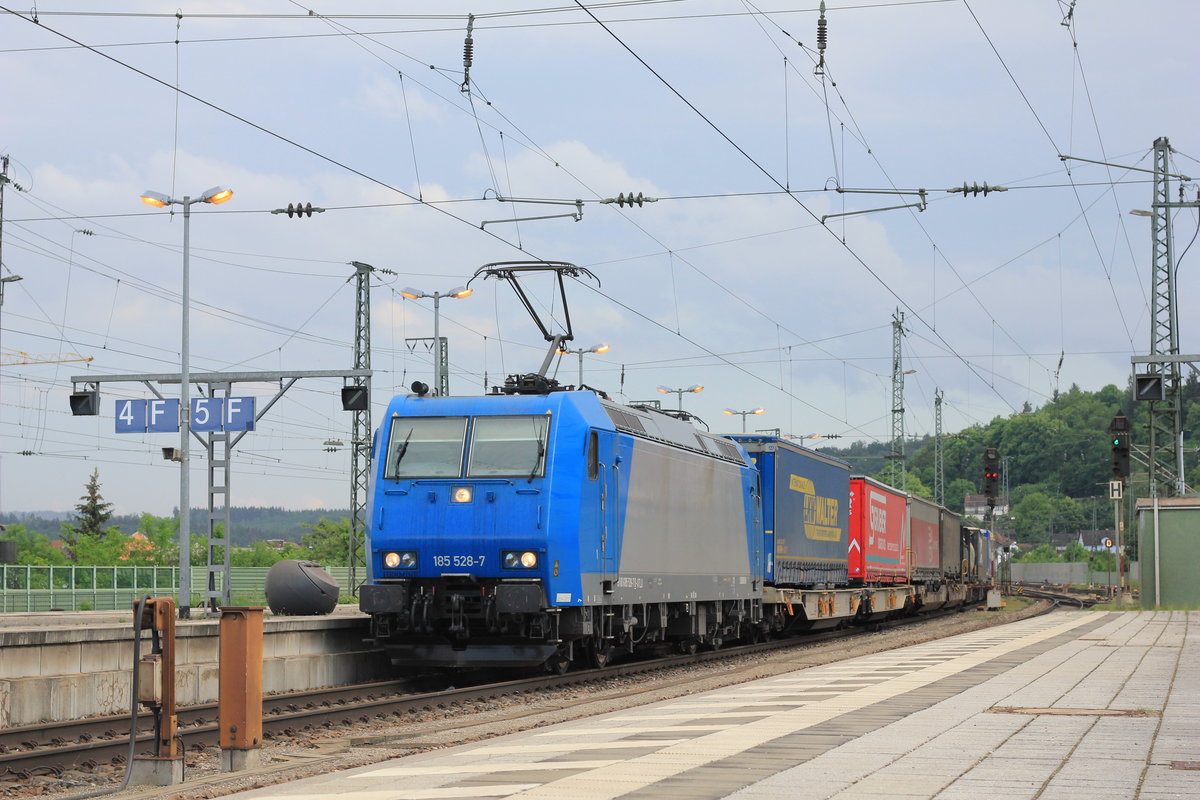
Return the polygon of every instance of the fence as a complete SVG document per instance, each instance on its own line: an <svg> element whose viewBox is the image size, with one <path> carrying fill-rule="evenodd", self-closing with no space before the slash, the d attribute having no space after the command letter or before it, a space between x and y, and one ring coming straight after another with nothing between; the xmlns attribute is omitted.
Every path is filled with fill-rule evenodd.
<svg viewBox="0 0 1200 800"><path fill-rule="evenodd" d="M179 572L178 567L143 567L127 566L107 567L0 565L0 612L27 612L101 610L129 610L142 595L178 596ZM265 581L269 567L232 567L231 572L232 599L235 605L265 605ZM207 589L207 574L203 568L193 566L191 593L193 608L201 605ZM349 594L349 570L345 567L325 567L342 589L343 598Z"/></svg>
<svg viewBox="0 0 1200 800"><path fill-rule="evenodd" d="M1038 584L1045 582L1060 584L1091 585L1119 585L1119 577L1116 572L1089 571L1087 563L1082 562L1060 563L1011 562L1011 581L1015 583L1022 581L1026 584ZM1129 563L1126 584L1139 581L1140 572L1138 562Z"/></svg>

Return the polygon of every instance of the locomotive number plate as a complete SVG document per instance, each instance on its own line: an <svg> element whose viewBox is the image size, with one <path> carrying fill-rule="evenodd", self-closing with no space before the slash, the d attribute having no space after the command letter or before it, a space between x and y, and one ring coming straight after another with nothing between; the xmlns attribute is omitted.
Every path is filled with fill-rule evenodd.
<svg viewBox="0 0 1200 800"><path fill-rule="evenodd" d="M486 556L463 555L439 555L433 557L434 567L483 567Z"/></svg>

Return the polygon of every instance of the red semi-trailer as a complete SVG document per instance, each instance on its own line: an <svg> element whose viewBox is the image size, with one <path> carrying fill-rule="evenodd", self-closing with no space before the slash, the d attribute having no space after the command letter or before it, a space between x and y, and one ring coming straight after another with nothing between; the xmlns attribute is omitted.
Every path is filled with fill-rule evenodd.
<svg viewBox="0 0 1200 800"><path fill-rule="evenodd" d="M908 520L907 495L865 476L852 476L850 480L848 568L851 583L878 584L908 582Z"/></svg>

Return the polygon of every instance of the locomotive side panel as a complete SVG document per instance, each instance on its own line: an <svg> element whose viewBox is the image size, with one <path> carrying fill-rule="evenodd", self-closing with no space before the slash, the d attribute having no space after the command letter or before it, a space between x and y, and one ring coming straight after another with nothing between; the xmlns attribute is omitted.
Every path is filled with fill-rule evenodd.
<svg viewBox="0 0 1200 800"><path fill-rule="evenodd" d="M747 482L748 467L652 441L630 437L633 455L622 465L621 496L616 500L620 513L618 574L613 587L612 601L619 603L663 602L703 599L749 599L758 594L749 526L753 516L752 483ZM584 585L594 584L597 576L583 575Z"/></svg>

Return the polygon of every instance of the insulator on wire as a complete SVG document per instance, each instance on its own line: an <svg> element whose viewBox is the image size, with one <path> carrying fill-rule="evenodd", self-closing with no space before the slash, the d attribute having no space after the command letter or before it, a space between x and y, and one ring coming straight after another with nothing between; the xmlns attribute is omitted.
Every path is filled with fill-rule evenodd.
<svg viewBox="0 0 1200 800"><path fill-rule="evenodd" d="M460 87L460 91L465 92L470 92L470 69L473 63L473 56L474 44L472 36L474 18L474 14L469 14L466 35L463 48L463 71L464 79Z"/></svg>
<svg viewBox="0 0 1200 800"><path fill-rule="evenodd" d="M825 2L822 0L820 7L820 14L817 26L817 49L819 58L817 66L814 69L814 74L820 76L824 76L825 64L824 54L827 46L828 33L827 28L827 21L825 15Z"/></svg>
<svg viewBox="0 0 1200 800"><path fill-rule="evenodd" d="M1003 192L1008 191L1007 187L990 185L985 182L981 185L977 183L968 184L965 182L961 187L955 187L947 190L948 193L961 193L964 198L968 195L975 196L981 194L986 197L990 192Z"/></svg>
<svg viewBox="0 0 1200 800"><path fill-rule="evenodd" d="M645 203L650 203L657 202L657 198L649 197L640 192L635 195L631 191L628 195L621 193L615 198L608 198L601 201L601 203L608 204L616 204L620 207L627 205L631 207L635 205L641 207Z"/></svg>
<svg viewBox="0 0 1200 800"><path fill-rule="evenodd" d="M286 213L289 218L296 217L311 217L313 213L322 213L326 210L320 207L314 206L310 203L299 203L291 204L290 202L286 208L275 209L270 212L274 214Z"/></svg>

